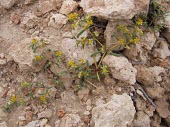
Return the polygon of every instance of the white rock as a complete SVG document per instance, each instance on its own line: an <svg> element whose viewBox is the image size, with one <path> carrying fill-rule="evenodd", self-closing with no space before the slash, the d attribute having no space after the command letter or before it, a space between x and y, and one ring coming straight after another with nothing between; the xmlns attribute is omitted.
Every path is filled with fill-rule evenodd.
<svg viewBox="0 0 170 127"><path fill-rule="evenodd" d="M103 63L105 64L111 69L111 73L113 77L117 79L130 84L134 84L136 81L136 76L137 72L136 70L128 60L127 58L123 57L117 57L112 55L108 55L103 59Z"/></svg>
<svg viewBox="0 0 170 127"><path fill-rule="evenodd" d="M0 122L0 127L8 127L6 122L2 122L1 124Z"/></svg>
<svg viewBox="0 0 170 127"><path fill-rule="evenodd" d="M134 123L134 126L137 127L150 127L150 123L151 121L148 115L143 112L144 111L139 111L138 113L137 111L136 118L133 123Z"/></svg>
<svg viewBox="0 0 170 127"><path fill-rule="evenodd" d="M25 0L24 3L24 4L29 5L27 4L31 4L37 0Z"/></svg>
<svg viewBox="0 0 170 127"><path fill-rule="evenodd" d="M67 15L76 9L78 6L77 2L76 2L72 0L65 0L62 5L60 11L61 14L63 14Z"/></svg>
<svg viewBox="0 0 170 127"><path fill-rule="evenodd" d="M127 94L119 95L114 94L109 102L105 104L100 105L92 109L92 120L95 124L95 126L93 127L126 127L131 124L135 114L136 113L135 108L131 99Z"/></svg>
<svg viewBox="0 0 170 127"><path fill-rule="evenodd" d="M49 119L42 119L40 122L40 126L43 127L47 124L48 120Z"/></svg>
<svg viewBox="0 0 170 127"><path fill-rule="evenodd" d="M35 127L40 126L39 122L41 121L38 120L36 120L34 121L29 122L26 126L23 127Z"/></svg>
<svg viewBox="0 0 170 127"><path fill-rule="evenodd" d="M156 37L154 33L155 32L145 32L143 36L142 34L139 44L140 42L141 47L146 48L144 49L151 50L152 49L156 41Z"/></svg>
<svg viewBox="0 0 170 127"><path fill-rule="evenodd" d="M95 47L96 46L90 45L86 45L84 48L84 50L81 45L77 46L76 41L75 39L65 38L64 38L61 45L61 50L66 57L67 62L71 60L75 61L76 62L77 62L82 59L86 60L84 61L88 60L90 66L91 65L94 63L93 57L92 59L91 55L92 54L97 51ZM97 55L96 57L96 61L98 61L100 57L100 55Z"/></svg>
<svg viewBox="0 0 170 127"><path fill-rule="evenodd" d="M53 10L53 7L51 2L49 1L45 1L41 3L40 2L39 8L38 8L41 13L44 14Z"/></svg>
<svg viewBox="0 0 170 127"><path fill-rule="evenodd" d="M161 73L165 73L165 69L162 67L157 66L151 67L147 68L149 67L139 66L135 66L135 67L137 70L137 81L143 84L144 85L148 86L151 85L151 86L155 85L160 81L162 81L162 79L160 75Z"/></svg>
<svg viewBox="0 0 170 127"><path fill-rule="evenodd" d="M49 22L48 25L49 26L59 29L64 25L67 23L68 19L67 17L61 14L57 13L58 14L53 14L51 17Z"/></svg>
<svg viewBox="0 0 170 127"><path fill-rule="evenodd" d="M81 0L80 5L86 13L91 14L93 16L101 17L107 19L132 19L134 15L141 11L147 11L148 6L149 4L149 0L143 0L139 1L135 0Z"/></svg>
<svg viewBox="0 0 170 127"><path fill-rule="evenodd" d="M89 111L85 111L83 114L88 116L89 114L90 116L90 112Z"/></svg>
<svg viewBox="0 0 170 127"><path fill-rule="evenodd" d="M61 121L58 120L57 122L56 120L55 127L78 127L79 124L81 120L79 116L80 115L74 114L67 114L61 119Z"/></svg>
<svg viewBox="0 0 170 127"><path fill-rule="evenodd" d="M164 59L169 56L170 56L170 49L169 51L168 45L165 41L161 41L160 44L160 45L158 49L154 49L153 53L154 57L158 57L162 59Z"/></svg>
<svg viewBox="0 0 170 127"><path fill-rule="evenodd" d="M31 48L29 48L29 47L31 43L32 39L28 38L25 39L21 41L23 42L14 44L9 48L9 54L12 58L14 61L18 63L21 70L24 70L26 68L30 68L33 64L34 54Z"/></svg>
<svg viewBox="0 0 170 127"><path fill-rule="evenodd" d="M45 118L50 118L52 116L53 112L51 109L46 109L46 110L40 113L38 113L38 119Z"/></svg>
<svg viewBox="0 0 170 127"><path fill-rule="evenodd" d="M21 21L21 27L27 27L29 29L33 28L35 23L38 22L38 19L36 15L31 12L26 12L28 13L25 13Z"/></svg>
<svg viewBox="0 0 170 127"><path fill-rule="evenodd" d="M17 0L0 0L0 3L4 8L9 9L15 4Z"/></svg>

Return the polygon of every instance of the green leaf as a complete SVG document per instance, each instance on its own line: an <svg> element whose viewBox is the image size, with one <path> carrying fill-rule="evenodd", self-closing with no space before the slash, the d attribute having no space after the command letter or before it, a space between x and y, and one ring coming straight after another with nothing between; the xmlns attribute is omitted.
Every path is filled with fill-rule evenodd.
<svg viewBox="0 0 170 127"><path fill-rule="evenodd" d="M101 51L97 51L90 55L91 57L95 57L96 55L101 53Z"/></svg>
<svg viewBox="0 0 170 127"><path fill-rule="evenodd" d="M86 29L84 29L77 35L77 39L78 38L83 34Z"/></svg>

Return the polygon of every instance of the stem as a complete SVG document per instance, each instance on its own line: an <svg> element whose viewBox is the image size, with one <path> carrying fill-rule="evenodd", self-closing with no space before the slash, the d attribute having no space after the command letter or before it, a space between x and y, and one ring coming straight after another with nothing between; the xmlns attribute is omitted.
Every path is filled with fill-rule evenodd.
<svg viewBox="0 0 170 127"><path fill-rule="evenodd" d="M90 34L100 45L101 46L103 47L105 45L101 44L101 42L95 37L94 36L91 32L92 31L88 30Z"/></svg>
<svg viewBox="0 0 170 127"><path fill-rule="evenodd" d="M99 63L97 69L100 67L101 63L102 62L104 58L107 53L106 51L102 56L102 58L101 58Z"/></svg>
<svg viewBox="0 0 170 127"><path fill-rule="evenodd" d="M109 48L108 47L108 51L110 51L117 47L117 46L121 46L120 45L119 43L115 45Z"/></svg>
<svg viewBox="0 0 170 127"><path fill-rule="evenodd" d="M85 80L85 81L94 87L97 88L94 84L87 80Z"/></svg>

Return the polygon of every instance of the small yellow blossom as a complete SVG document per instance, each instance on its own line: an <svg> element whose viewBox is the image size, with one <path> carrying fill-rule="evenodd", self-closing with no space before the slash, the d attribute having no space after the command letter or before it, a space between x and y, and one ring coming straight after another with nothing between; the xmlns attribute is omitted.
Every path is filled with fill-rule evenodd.
<svg viewBox="0 0 170 127"><path fill-rule="evenodd" d="M142 25L143 24L143 20L140 18L138 18L136 22L137 25Z"/></svg>
<svg viewBox="0 0 170 127"><path fill-rule="evenodd" d="M77 25L73 23L72 25L71 23L71 27L74 29L76 26Z"/></svg>
<svg viewBox="0 0 170 127"><path fill-rule="evenodd" d="M44 57L40 55L36 55L38 56L35 56L35 60L38 61L39 61Z"/></svg>
<svg viewBox="0 0 170 127"><path fill-rule="evenodd" d="M16 96L12 96L10 101L12 105L13 104L16 102L17 98Z"/></svg>
<svg viewBox="0 0 170 127"><path fill-rule="evenodd" d="M125 40L123 39L121 39L118 41L120 45L124 44L125 42Z"/></svg>
<svg viewBox="0 0 170 127"><path fill-rule="evenodd" d="M105 64L102 68L101 66L101 70L102 74L107 75L108 75L109 72L107 66Z"/></svg>
<svg viewBox="0 0 170 127"><path fill-rule="evenodd" d="M136 31L141 35L143 35L143 31L137 27L136 26Z"/></svg>
<svg viewBox="0 0 170 127"><path fill-rule="evenodd" d="M89 45L93 44L93 40L91 39L89 39L88 42L88 44L91 44Z"/></svg>
<svg viewBox="0 0 170 127"><path fill-rule="evenodd" d="M99 32L95 31L94 30L94 34L97 38L99 36Z"/></svg>
<svg viewBox="0 0 170 127"><path fill-rule="evenodd" d="M34 44L38 43L38 40L36 39L32 39L32 44Z"/></svg>
<svg viewBox="0 0 170 127"><path fill-rule="evenodd" d="M134 43L137 44L139 42L139 38L137 37L134 39Z"/></svg>
<svg viewBox="0 0 170 127"><path fill-rule="evenodd" d="M71 60L71 61L68 62L68 64L70 67L74 67L75 66L75 62Z"/></svg>
<svg viewBox="0 0 170 127"><path fill-rule="evenodd" d="M82 58L80 61L81 64L84 64L85 62L84 58L83 60Z"/></svg>
<svg viewBox="0 0 170 127"><path fill-rule="evenodd" d="M57 57L59 57L63 54L62 53L61 51L57 51L56 54Z"/></svg>
<svg viewBox="0 0 170 127"><path fill-rule="evenodd" d="M83 72L81 70L78 74L78 78L82 78L83 76Z"/></svg>
<svg viewBox="0 0 170 127"><path fill-rule="evenodd" d="M41 97L40 95L40 100L42 103L46 103L47 101L46 97L44 96L46 95L42 95Z"/></svg>
<svg viewBox="0 0 170 127"><path fill-rule="evenodd" d="M29 83L25 81L22 83L21 82L21 87L24 88L28 87L29 85Z"/></svg>
<svg viewBox="0 0 170 127"><path fill-rule="evenodd" d="M88 26L89 26L93 25L93 21L90 19L91 20L86 20Z"/></svg>
<svg viewBox="0 0 170 127"><path fill-rule="evenodd" d="M68 15L69 20L73 20L71 21L77 20L78 16L78 13L72 13Z"/></svg>

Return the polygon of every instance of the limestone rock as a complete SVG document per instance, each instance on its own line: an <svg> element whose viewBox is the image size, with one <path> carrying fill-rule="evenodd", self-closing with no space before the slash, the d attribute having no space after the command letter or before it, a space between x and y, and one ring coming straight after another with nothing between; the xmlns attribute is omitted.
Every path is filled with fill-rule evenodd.
<svg viewBox="0 0 170 127"><path fill-rule="evenodd" d="M48 26L55 27L53 28L59 29L64 25L67 23L68 19L67 17L61 14L57 13L58 14L54 14L52 15L48 24Z"/></svg>
<svg viewBox="0 0 170 127"><path fill-rule="evenodd" d="M150 127L150 121L151 123L149 116L142 111L139 111L138 113L137 111L136 118L133 123L134 123L134 126L137 127Z"/></svg>
<svg viewBox="0 0 170 127"><path fill-rule="evenodd" d="M36 0L25 0L24 3L25 4L27 5L30 4L34 3Z"/></svg>
<svg viewBox="0 0 170 127"><path fill-rule="evenodd" d="M164 95L165 89L159 86L160 85L156 86L156 85L153 87L154 86L150 87L145 87L147 93L149 97L153 98L151 99L162 98Z"/></svg>
<svg viewBox="0 0 170 127"><path fill-rule="evenodd" d="M40 4L38 10L43 14L47 13L53 10L53 6L51 2L49 1L45 1L41 3Z"/></svg>
<svg viewBox="0 0 170 127"><path fill-rule="evenodd" d="M0 122L0 127L8 127L6 122L2 122L1 124Z"/></svg>
<svg viewBox="0 0 170 127"><path fill-rule="evenodd" d="M146 48L144 49L151 50L152 49L156 41L156 37L154 33L155 32L145 32L144 35L141 36L140 43L141 47Z"/></svg>
<svg viewBox="0 0 170 127"><path fill-rule="evenodd" d="M114 21L109 21L107 25L106 29L104 33L104 36L106 40L106 47L108 48L117 44L118 42L113 33L115 33L118 39L119 38L123 38L125 37L121 34L117 32L117 25L123 25L127 26L129 24L127 23L131 21L129 20L125 20L127 21L116 21L112 22ZM124 49L123 45L120 49L120 47L118 47L112 50L120 50Z"/></svg>
<svg viewBox="0 0 170 127"><path fill-rule="evenodd" d="M78 95L79 99L85 101L83 102L87 101L87 100L89 96L89 91L90 93L89 89L85 88L82 88L82 89L78 91Z"/></svg>
<svg viewBox="0 0 170 127"><path fill-rule="evenodd" d="M91 55L92 54L97 51L98 50L96 50L94 45L86 45L84 48L80 45L77 46L76 41L75 39L65 38L64 38L61 45L61 50L65 56L67 61L67 62L71 60L75 61L76 62L77 62L82 59L86 60L84 61L88 60L90 66L91 65L94 63L93 57L92 59ZM96 61L98 61L100 57L100 55L96 55Z"/></svg>
<svg viewBox="0 0 170 127"><path fill-rule="evenodd" d="M162 98L163 99L159 99L155 101L156 107L156 111L158 112L159 116L163 117L161 118L166 118L170 116L169 104L170 103L166 102L166 100Z"/></svg>
<svg viewBox="0 0 170 127"><path fill-rule="evenodd" d="M165 72L165 69L161 67L157 66L151 67L147 68L149 67L139 66L135 66L135 67L137 70L137 81L143 84L144 85L148 86L150 85L152 86L156 84L160 81L162 81L162 79L160 75L160 74Z"/></svg>
<svg viewBox="0 0 170 127"><path fill-rule="evenodd" d="M134 84L136 81L136 76L137 72L136 70L128 60L127 58L123 57L117 57L112 55L108 55L103 59L103 63L107 65L111 70L111 73L114 78L120 80L129 84Z"/></svg>
<svg viewBox="0 0 170 127"><path fill-rule="evenodd" d="M169 56L170 56L170 49L169 51L168 45L165 41L161 41L160 44L160 45L158 49L154 49L153 53L154 57L158 57L162 59L164 59Z"/></svg>
<svg viewBox="0 0 170 127"><path fill-rule="evenodd" d="M27 38L23 40L22 41L21 43L13 44L9 49L9 54L12 58L14 61L18 63L21 70L24 69L25 71L25 68L31 68L33 64L34 54L30 48L28 48L32 40L29 38Z"/></svg>
<svg viewBox="0 0 170 127"><path fill-rule="evenodd" d="M79 124L81 120L79 116L80 115L74 114L67 114L60 120L62 121L57 121L56 120L55 127L78 127Z"/></svg>
<svg viewBox="0 0 170 127"><path fill-rule="evenodd" d="M63 14L67 15L76 9L78 6L77 2L76 2L72 0L65 0L62 5L60 11L61 14Z"/></svg>
<svg viewBox="0 0 170 127"><path fill-rule="evenodd" d="M31 70L36 72L41 70L43 67L46 61L47 56L45 59L43 59L37 63L38 65L39 66L35 66L35 62L33 60L37 54L35 52L34 54L31 48L29 48L29 47L32 41L32 38L27 38L23 40L19 43L18 43L11 45L11 46L8 51L9 51L9 55L11 58L13 60L19 64L19 67L21 71L29 71ZM40 54L38 55L41 55L43 50L39 52ZM36 39L38 40L41 38Z"/></svg>
<svg viewBox="0 0 170 127"><path fill-rule="evenodd" d="M95 124L95 126L93 127L125 127L129 125L131 125L133 119L136 112L134 107L133 102L129 96L127 94L119 95L114 94L111 98L111 99L108 103L99 105L98 106L93 108L92 111L92 120Z"/></svg>
<svg viewBox="0 0 170 127"><path fill-rule="evenodd" d="M81 0L80 5L83 9L85 13L91 14L92 16L101 17L107 19L132 19L136 13L143 11L146 12L149 4L149 0L141 0L140 2L135 0Z"/></svg>
<svg viewBox="0 0 170 127"><path fill-rule="evenodd" d="M9 9L15 4L17 0L0 0L0 3L4 8Z"/></svg>
<svg viewBox="0 0 170 127"><path fill-rule="evenodd" d="M26 12L21 20L21 27L30 29L34 27L36 22L38 22L38 19L36 15L31 12L27 12L27 14Z"/></svg>
<svg viewBox="0 0 170 127"><path fill-rule="evenodd" d="M35 127L40 126L40 122L39 124L40 121L38 120L34 120L36 121L32 121L30 122L26 125L23 127Z"/></svg>
<svg viewBox="0 0 170 127"><path fill-rule="evenodd" d="M46 109L46 110L38 114L38 119L45 118L50 118L52 116L53 112L51 109Z"/></svg>

